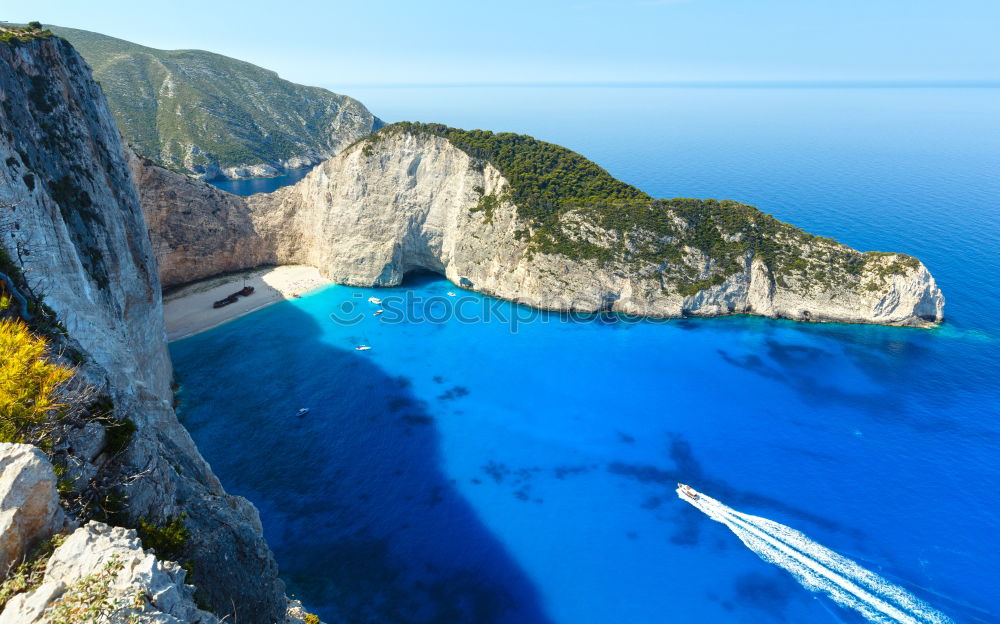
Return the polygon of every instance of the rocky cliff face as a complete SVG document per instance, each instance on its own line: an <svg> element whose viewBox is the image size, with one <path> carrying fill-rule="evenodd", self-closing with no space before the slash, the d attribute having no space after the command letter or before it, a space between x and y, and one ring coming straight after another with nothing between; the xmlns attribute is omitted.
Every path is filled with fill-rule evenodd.
<svg viewBox="0 0 1000 624"><path fill-rule="evenodd" d="M508 198L510 183L492 163L478 160L440 136L402 132L360 142L319 166L296 185L242 200L145 163L136 174L142 185L143 202L165 283L174 284L217 273L264 264L309 264L336 282L364 286L396 286L410 270L436 271L465 288L541 308L587 312L610 311L653 317L711 316L740 313L799 320L921 326L942 320L944 299L932 276L918 260L901 254L858 252L832 240L809 235L746 206L655 202L656 219L670 224L671 236L636 228L625 231L609 227L585 209L563 213L560 227L570 240L601 251L614 247L626 251L603 258L578 257L537 247L537 230ZM708 223L705 213L732 211L751 221L742 231L726 229L723 218ZM708 253L693 241L708 228L717 242L732 243L734 251ZM759 228L768 232L756 247L743 249L738 243ZM652 242L659 246L653 253L646 252Z"/></svg>
<svg viewBox="0 0 1000 624"><path fill-rule="evenodd" d="M60 38L24 35L4 38L0 45L0 221L2 271L23 273L32 300L43 297L66 329L63 347L74 350L81 362L77 376L104 394L116 421L132 420L137 429L123 449L113 452L105 446L104 427L95 423L66 435L67 442L56 448L76 470L80 488L113 488L125 506L115 512L126 522L157 521L184 513L190 534L186 553L199 571L199 590L217 614L230 614L235 603L240 621L265 622L283 618L285 602L275 563L263 538L256 510L244 499L227 495L172 412L172 373L166 345L156 261L118 130L101 92L83 61L67 42Z"/></svg>
<svg viewBox="0 0 1000 624"><path fill-rule="evenodd" d="M311 263L336 282L358 285L396 285L409 270L424 269L438 272L463 287L541 308L583 311L610 311L654 317L710 316L737 313L803 320L915 325L942 320L944 299L927 269L915 259L896 254L861 254L826 238L811 237L781 223L768 243L769 256L748 249L726 263L685 240L698 225L690 214L666 205L657 215L677 232L669 243L678 259L670 262L669 256L590 259L539 250L532 242L533 228L505 196L510 183L490 162L480 162L442 137L402 132L359 144L322 164L296 185L248 198L253 228L278 263ZM634 250L654 235L642 230L622 231L607 227L583 210L562 215L562 227L576 239L601 250L616 245ZM778 275L768 261L780 256L791 268ZM482 198L494 198L494 203L483 208ZM742 235L722 232L721 237L735 239Z"/></svg>
<svg viewBox="0 0 1000 624"><path fill-rule="evenodd" d="M7 571L21 562L40 541L49 537L63 528L65 517L58 498L56 477L52 465L40 450L29 445L0 443L0 570Z"/></svg>
<svg viewBox="0 0 1000 624"><path fill-rule="evenodd" d="M144 550L134 531L91 522L73 531L73 523L66 522L60 506L54 467L38 448L25 444L0 444L0 520L3 530L0 542L0 569L12 571L5 580L0 577L0 624L70 620L85 610L103 611L107 621L152 622L196 622L214 624L220 620L195 606L194 587L184 584L185 572L176 562L162 561Z"/></svg>
<svg viewBox="0 0 1000 624"><path fill-rule="evenodd" d="M249 208L243 199L205 183L160 167L130 150L129 163L138 189L158 266L162 287L169 287L227 272L273 262L273 255L262 245L251 220Z"/></svg>
<svg viewBox="0 0 1000 624"><path fill-rule="evenodd" d="M486 274L517 270L519 250L509 249L515 227L513 211L495 213L491 224L482 228L483 215L470 212L480 197L477 187L487 194L500 192L506 183L498 171L488 164L480 169L473 168L471 159L446 141L401 135L380 144L378 151L369 151L357 146L341 157L327 161L295 186L248 198L253 226L279 263L296 262L315 266L335 282L364 286L398 284L407 272L423 269L441 273L458 283L462 277L473 278L478 290L514 299L514 291L498 292L486 278ZM482 270L471 271L472 264L482 263Z"/></svg>
<svg viewBox="0 0 1000 624"><path fill-rule="evenodd" d="M112 616L107 621L167 624L217 624L220 619L196 606L193 587L184 583L185 572L177 563L158 560L155 555L144 551L134 531L91 522L66 537L45 562L44 575L37 586L13 597L0 614L0 624L21 624L29 622L65 621L71 612L77 616L87 609L101 609Z"/></svg>

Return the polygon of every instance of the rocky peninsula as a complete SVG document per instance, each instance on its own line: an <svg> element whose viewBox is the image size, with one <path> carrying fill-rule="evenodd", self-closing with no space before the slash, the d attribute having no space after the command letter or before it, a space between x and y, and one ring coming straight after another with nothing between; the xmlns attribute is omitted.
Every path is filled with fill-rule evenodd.
<svg viewBox="0 0 1000 624"><path fill-rule="evenodd" d="M440 273L461 287L540 308L589 312L607 311L661 318L747 314L798 320L924 326L943 320L944 297L924 264L906 254L856 251L831 239L810 235L750 206L730 201L684 199L656 200L619 181L576 153L523 136L460 131L433 124L392 124L327 160L295 185L244 199L223 193L139 159L133 163L165 285L260 264L301 264L313 266L332 282L361 286L397 286L408 272L422 270Z"/></svg>

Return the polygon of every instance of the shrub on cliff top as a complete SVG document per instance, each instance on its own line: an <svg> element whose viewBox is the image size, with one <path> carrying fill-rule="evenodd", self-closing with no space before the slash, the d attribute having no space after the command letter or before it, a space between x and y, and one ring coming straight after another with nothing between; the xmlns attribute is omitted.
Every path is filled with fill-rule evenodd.
<svg viewBox="0 0 1000 624"><path fill-rule="evenodd" d="M761 261L778 285L806 293L815 288L858 288L866 267L877 271L882 281L868 284L873 291L883 287L887 276L912 270L918 260L893 254L902 260L875 266L875 254L863 254L827 238L814 236L746 204L728 200L679 198L655 200L635 187L619 181L595 163L566 148L519 134L450 128L442 124L401 122L384 127L360 141L365 158L373 155L377 146L389 137L402 135L442 137L471 157L470 168L481 172L486 162L494 166L510 184L502 193L486 195L483 187L475 187L479 202L469 208L490 223L501 202L512 202L521 225L514 238L526 242L529 259L534 253L557 254L573 259L628 265L662 281L664 291L672 290L685 297L723 283L731 276L748 270L748 258ZM691 256L697 250L713 261L707 273L700 258Z"/></svg>
<svg viewBox="0 0 1000 624"><path fill-rule="evenodd" d="M496 133L485 130L464 130L433 123L399 122L383 128L366 140L377 141L382 137L397 133L430 134L444 138L479 162L491 162L511 184L511 199L517 206L521 216L539 224L554 219L564 207L602 202L650 201L650 197L638 189L615 178L594 162L564 147L515 133Z"/></svg>
<svg viewBox="0 0 1000 624"><path fill-rule="evenodd" d="M72 370L52 361L47 355L47 345L44 339L32 334L28 327L20 320L0 320L0 442L25 442L30 436L32 431L42 425L63 405L60 399L60 390L73 375Z"/></svg>
<svg viewBox="0 0 1000 624"><path fill-rule="evenodd" d="M27 27L5 25L0 27L0 43L9 44L27 43L39 39L46 39L52 37L53 33L49 30L42 30L42 25L38 22L31 22Z"/></svg>
<svg viewBox="0 0 1000 624"><path fill-rule="evenodd" d="M160 559L177 560L183 553L190 534L184 524L185 514L175 517L168 517L162 524L158 525L141 518L136 531L142 542L144 547L153 551Z"/></svg>

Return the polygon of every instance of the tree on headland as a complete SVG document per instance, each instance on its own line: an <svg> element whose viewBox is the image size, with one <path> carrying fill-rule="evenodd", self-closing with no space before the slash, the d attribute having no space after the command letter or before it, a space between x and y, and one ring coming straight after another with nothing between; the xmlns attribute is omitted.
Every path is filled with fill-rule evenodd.
<svg viewBox="0 0 1000 624"><path fill-rule="evenodd" d="M27 24L27 26L31 29L36 30L40 30L44 27L43 26L39 21L32 21Z"/></svg>

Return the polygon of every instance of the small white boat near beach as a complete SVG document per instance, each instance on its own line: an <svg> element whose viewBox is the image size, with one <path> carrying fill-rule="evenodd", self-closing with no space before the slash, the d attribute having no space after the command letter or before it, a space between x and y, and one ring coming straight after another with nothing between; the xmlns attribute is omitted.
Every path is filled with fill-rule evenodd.
<svg viewBox="0 0 1000 624"><path fill-rule="evenodd" d="M365 351L370 350L373 348L371 346L367 345L360 345L356 347L355 348L356 351Z"/></svg>
<svg viewBox="0 0 1000 624"><path fill-rule="evenodd" d="M376 305L379 305L383 302L378 298L373 296L368 298L369 302Z"/></svg>

